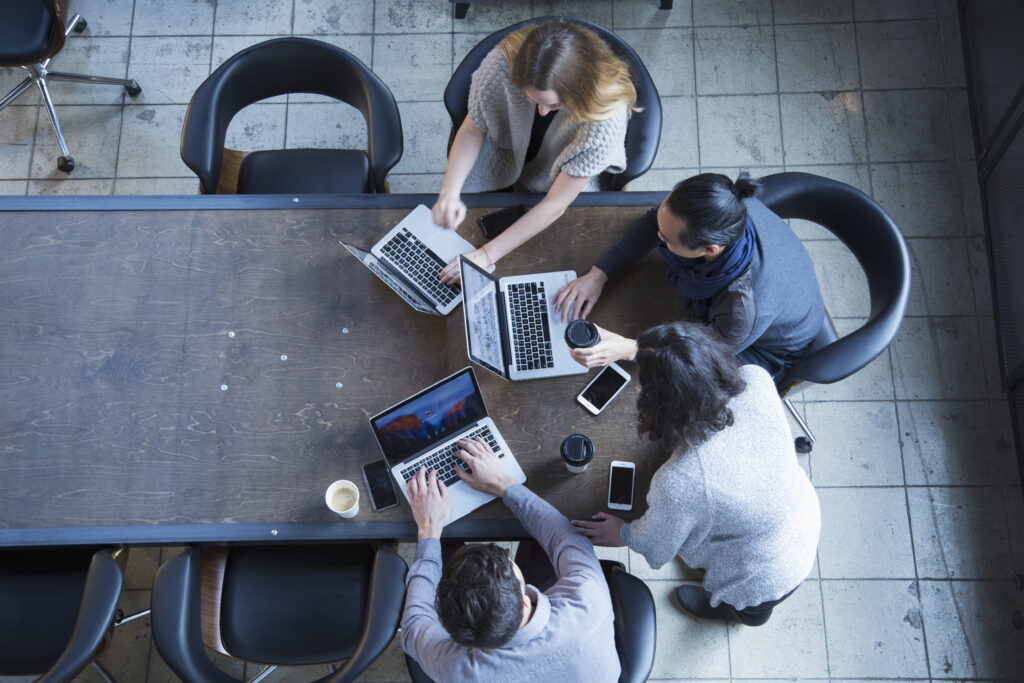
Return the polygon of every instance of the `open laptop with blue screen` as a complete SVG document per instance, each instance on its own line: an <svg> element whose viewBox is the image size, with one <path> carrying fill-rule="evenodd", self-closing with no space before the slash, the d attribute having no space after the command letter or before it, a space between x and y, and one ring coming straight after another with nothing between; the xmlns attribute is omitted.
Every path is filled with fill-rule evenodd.
<svg viewBox="0 0 1024 683"><path fill-rule="evenodd" d="M526 482L525 475L489 416L472 368L467 367L394 406L370 418L371 427L398 486L408 500L406 485L421 467L437 471L438 478L449 488L450 508L445 524L451 523L493 499L493 495L476 490L458 478L455 468L465 465L455 454L459 439L482 437L499 457L510 476L518 483Z"/></svg>
<svg viewBox="0 0 1024 683"><path fill-rule="evenodd" d="M566 326L551 303L557 290L577 277L572 270L527 275L504 277L498 280L464 256L460 256L463 302L469 359L507 380L520 380L588 373L588 369L574 360L564 336Z"/></svg>

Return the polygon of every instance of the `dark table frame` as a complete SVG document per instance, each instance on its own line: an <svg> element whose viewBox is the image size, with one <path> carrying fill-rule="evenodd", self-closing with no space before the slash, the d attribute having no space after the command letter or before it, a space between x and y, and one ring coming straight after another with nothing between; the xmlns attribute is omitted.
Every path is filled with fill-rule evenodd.
<svg viewBox="0 0 1024 683"><path fill-rule="evenodd" d="M0 530L0 547L37 546L89 546L111 544L180 544L237 542L250 543L362 541L377 539L413 539L417 534L412 521L383 521L348 521L342 525L313 522L273 524L257 523L233 523L16 528ZM380 195L288 195L104 196L60 196L0 197L0 213L48 211L136 211L294 209L411 208L419 204L431 205L437 198L432 194L384 194ZM522 537L527 534L515 519L464 519L447 526L444 534L465 539L497 539ZM666 192L603 192L581 194L572 205L582 207L655 206L665 197ZM535 194L515 193L485 193L465 196L468 207L499 207L537 203L541 197Z"/></svg>

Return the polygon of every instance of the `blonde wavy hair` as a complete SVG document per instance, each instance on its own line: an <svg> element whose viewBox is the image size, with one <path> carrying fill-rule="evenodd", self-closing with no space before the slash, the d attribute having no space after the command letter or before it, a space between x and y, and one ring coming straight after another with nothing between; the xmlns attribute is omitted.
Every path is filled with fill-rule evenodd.
<svg viewBox="0 0 1024 683"><path fill-rule="evenodd" d="M606 42L594 32L577 24L561 21L552 21L523 28L510 34L499 43L498 48L510 65L512 82L520 89L530 87L540 91L554 90L576 119L595 121L609 118L624 103L630 111L638 111L636 91L631 79L628 64L616 56Z"/></svg>

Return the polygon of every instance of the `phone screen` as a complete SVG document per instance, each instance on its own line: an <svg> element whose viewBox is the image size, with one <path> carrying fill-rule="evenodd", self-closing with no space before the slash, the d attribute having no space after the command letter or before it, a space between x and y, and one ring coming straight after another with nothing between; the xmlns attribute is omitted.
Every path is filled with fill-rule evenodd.
<svg viewBox="0 0 1024 683"><path fill-rule="evenodd" d="M605 367L592 382L584 390L581 397L599 410L603 409L620 388L629 380L610 367Z"/></svg>
<svg viewBox="0 0 1024 683"><path fill-rule="evenodd" d="M386 461L380 460L363 466L363 471L370 493L372 503L375 510L381 510L398 504L397 495L394 488L390 471Z"/></svg>
<svg viewBox="0 0 1024 683"><path fill-rule="evenodd" d="M611 471L611 477L609 491L609 503L627 505L632 506L633 490L633 478L635 469L631 468L612 466Z"/></svg>

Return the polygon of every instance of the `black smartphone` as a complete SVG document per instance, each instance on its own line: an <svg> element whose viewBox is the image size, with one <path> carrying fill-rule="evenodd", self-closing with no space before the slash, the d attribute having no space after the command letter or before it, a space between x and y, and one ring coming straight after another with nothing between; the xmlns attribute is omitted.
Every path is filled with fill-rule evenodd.
<svg viewBox="0 0 1024 683"><path fill-rule="evenodd" d="M485 236L489 239L494 239L526 213L526 209L524 205L516 205L480 217L478 221Z"/></svg>
<svg viewBox="0 0 1024 683"><path fill-rule="evenodd" d="M362 466L362 472L370 494L372 507L377 512L397 505L398 499L393 483L390 469L386 461L382 459Z"/></svg>

